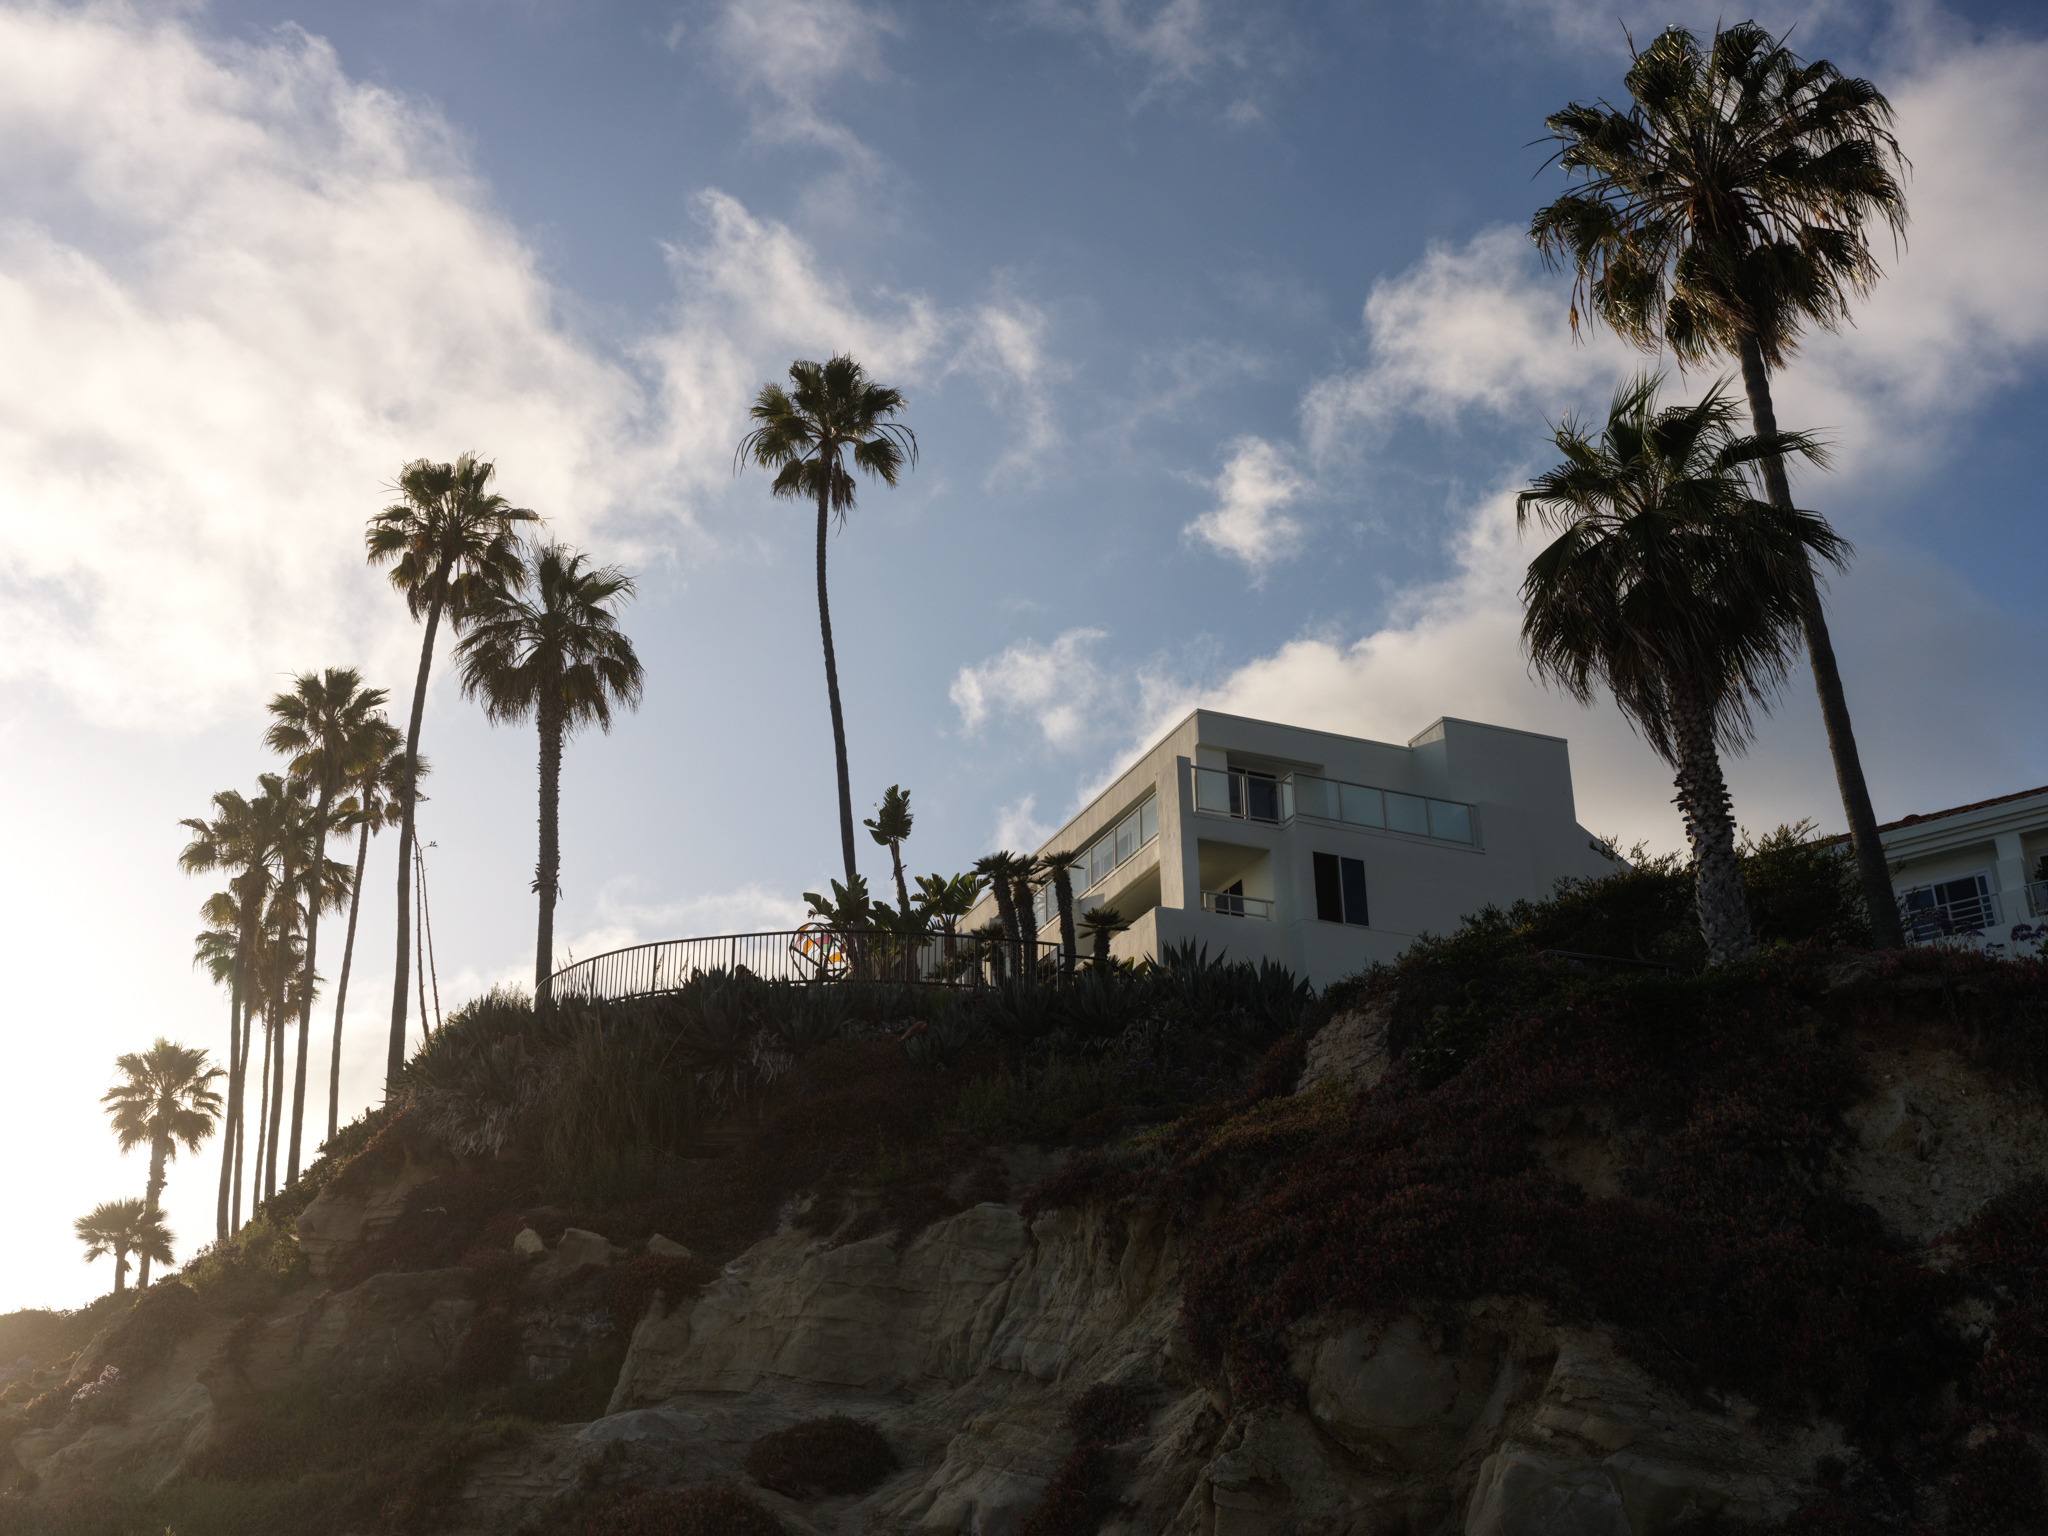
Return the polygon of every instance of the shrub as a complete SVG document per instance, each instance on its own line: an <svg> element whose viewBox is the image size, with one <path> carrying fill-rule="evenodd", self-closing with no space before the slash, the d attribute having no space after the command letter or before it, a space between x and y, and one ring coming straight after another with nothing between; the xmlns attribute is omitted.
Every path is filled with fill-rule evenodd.
<svg viewBox="0 0 2048 1536"><path fill-rule="evenodd" d="M785 1536L785 1527L750 1496L728 1485L709 1484L687 1489L626 1495L590 1515L577 1527L576 1536Z"/></svg>
<svg viewBox="0 0 2048 1536"><path fill-rule="evenodd" d="M2026 1536L2041 1529L2041 1518L2048 1513L2048 1497L2044 1497L2041 1459L2024 1433L2008 1430L1992 1436L1963 1454L1947 1490L1951 1531L1979 1536Z"/></svg>
<svg viewBox="0 0 2048 1536"><path fill-rule="evenodd" d="M863 1493L897 1470L901 1463L872 1423L839 1414L800 1422L762 1437L751 1446L744 1463L749 1474L764 1486L796 1499Z"/></svg>
<svg viewBox="0 0 2048 1536"><path fill-rule="evenodd" d="M198 1328L207 1317L207 1309L195 1289L174 1281L163 1281L141 1293L127 1317L114 1328L107 1341L105 1359L129 1375L141 1374L161 1363L182 1340Z"/></svg>
<svg viewBox="0 0 2048 1536"><path fill-rule="evenodd" d="M508 1309L493 1306L475 1315L448 1371L448 1384L458 1389L468 1389L504 1381L520 1363L522 1338L518 1319Z"/></svg>
<svg viewBox="0 0 2048 1536"><path fill-rule="evenodd" d="M613 1322L621 1338L629 1340L657 1293L662 1294L671 1309L698 1295L702 1288L718 1276L717 1268L696 1258L648 1253L612 1270L608 1276Z"/></svg>
<svg viewBox="0 0 2048 1536"><path fill-rule="evenodd" d="M1145 1394L1131 1383L1099 1383L1084 1390L1069 1404L1064 1421L1074 1440L1074 1446L1037 1503L1019 1526L1017 1536L1094 1536L1102 1524L1121 1508L1110 1483L1109 1449L1144 1432L1150 1411Z"/></svg>

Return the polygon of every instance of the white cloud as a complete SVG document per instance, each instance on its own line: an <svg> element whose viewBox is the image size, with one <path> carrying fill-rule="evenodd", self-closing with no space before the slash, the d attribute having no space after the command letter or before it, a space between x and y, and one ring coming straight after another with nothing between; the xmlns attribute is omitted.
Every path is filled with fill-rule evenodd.
<svg viewBox="0 0 2048 1536"><path fill-rule="evenodd" d="M1247 435L1230 444L1231 458L1214 484L1219 504L1188 525L1184 532L1241 561L1257 572L1295 552L1302 527L1282 510L1301 497L1308 482L1291 467L1285 450L1263 439Z"/></svg>
<svg viewBox="0 0 2048 1536"><path fill-rule="evenodd" d="M1011 424L1011 443L985 475L984 487L1038 478L1062 438L1053 407L1053 386L1070 375L1071 369L1050 356L1045 340L1049 320L1041 307L1005 292L992 301L975 307L966 321L965 338L952 367L985 379L1004 419Z"/></svg>
<svg viewBox="0 0 2048 1536"><path fill-rule="evenodd" d="M993 835L993 843L996 848L1029 853L1035 850L1057 830L1057 824L1039 822L1035 816L1036 795L1027 794L1010 805L999 807Z"/></svg>
<svg viewBox="0 0 2048 1536"><path fill-rule="evenodd" d="M725 891L665 902L649 903L635 899L630 882L612 882L599 895L595 920L583 926L571 939L558 939L558 965L634 945L682 936L791 931L808 919L808 908L800 897L753 882ZM481 990L490 980L476 977L470 990ZM531 988L531 971L523 971L521 984Z"/></svg>
<svg viewBox="0 0 2048 1536"><path fill-rule="evenodd" d="M1079 746L1091 730L1095 703L1110 689L1109 681L1091 655L1094 646L1107 637L1105 630L1078 628L1061 633L1050 646L1023 639L977 667L962 667L948 693L967 731L977 730L992 713L1030 718L1050 745L1061 748Z"/></svg>
<svg viewBox="0 0 2048 1536"><path fill-rule="evenodd" d="M876 81L886 77L881 55L881 41L899 30L892 17L846 0L732 0L711 29L716 46L735 73L737 83L768 98L754 117L754 132L768 141L811 143L842 155L852 166L872 172L880 168L876 156L847 126L823 115L818 106L821 95L843 78Z"/></svg>

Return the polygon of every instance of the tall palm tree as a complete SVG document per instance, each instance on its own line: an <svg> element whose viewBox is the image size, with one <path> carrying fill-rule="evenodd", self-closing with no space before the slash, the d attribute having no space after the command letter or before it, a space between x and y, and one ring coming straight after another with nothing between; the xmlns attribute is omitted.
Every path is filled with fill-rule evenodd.
<svg viewBox="0 0 2048 1536"><path fill-rule="evenodd" d="M265 745L289 759L290 773L312 785L317 798L309 829L317 856L323 857L327 839L340 828L333 813L337 800L353 778L383 762L400 741L396 730L381 712L388 695L382 688L364 688L360 673L348 668L328 668L322 673L299 673L290 690L274 695L268 706L273 721L265 734ZM307 980L301 987L286 1183L298 1177L302 1141L313 988L310 979L317 965L318 923L322 902L308 903L304 963Z"/></svg>
<svg viewBox="0 0 2048 1536"><path fill-rule="evenodd" d="M1091 968L1104 968L1110 963L1110 944L1114 935L1128 930L1131 924L1123 919L1118 909L1108 906L1097 906L1082 915L1079 927L1089 935L1091 942Z"/></svg>
<svg viewBox="0 0 2048 1536"><path fill-rule="evenodd" d="M339 1133L338 1110L344 1014L369 843L372 834L399 823L402 809L399 788L406 776L406 756L393 727L391 748L381 760L368 763L350 779L351 793L339 808L348 825L359 830L358 853L350 886L349 918L342 965L337 988L331 1051L327 1137L330 1141ZM422 755L414 760L412 776L415 782L431 773L428 760ZM415 802L429 799L415 790Z"/></svg>
<svg viewBox="0 0 2048 1536"><path fill-rule="evenodd" d="M1054 893L1062 947L1061 971L1063 976L1070 978L1075 971L1078 955L1072 883L1072 869L1087 857L1088 850L1084 848L1057 851L1040 856L1038 866L1042 875L1050 880Z"/></svg>
<svg viewBox="0 0 2048 1536"><path fill-rule="evenodd" d="M146 1052L122 1054L115 1062L121 1079L101 1097L122 1151L147 1143L152 1154L143 1207L148 1218L157 1217L167 1160L175 1156L179 1142L194 1152L211 1133L224 1108L222 1098L210 1085L224 1073L207 1065L206 1051L180 1046L160 1036ZM147 1287L152 1254L143 1248L138 1286Z"/></svg>
<svg viewBox="0 0 2048 1536"><path fill-rule="evenodd" d="M1906 164L1890 128L1893 110L1871 82L1845 77L1828 61L1803 62L1766 30L1747 21L1718 32L1706 49L1685 29L1669 28L1634 56L1625 77L1629 109L1575 102L1547 119L1562 167L1582 184L1535 215L1530 232L1547 260L1574 270L1573 326L1587 313L1647 351L1668 347L1683 365L1723 355L1739 358L1754 434L1766 439L1778 432L1769 374L1784 367L1808 324L1833 331L1882 273L1864 233L1875 222L1901 238L1907 215L1898 175ZM1820 595L1810 569L1802 581L1801 621L1874 934L1881 947L1902 947L1904 939ZM1782 460L1773 456L1760 466L1769 501L1788 513L1794 508Z"/></svg>
<svg viewBox="0 0 2048 1536"><path fill-rule="evenodd" d="M161 1215L146 1209L144 1200L132 1197L103 1203L74 1221L74 1233L86 1246L85 1261L89 1263L111 1253L116 1260L114 1293L123 1294L130 1252L139 1253L142 1261L141 1284L147 1285L148 1267L152 1259L165 1264L171 1263L174 1235L165 1227Z"/></svg>
<svg viewBox="0 0 2048 1536"><path fill-rule="evenodd" d="M241 1135L249 1028L254 1012L254 956L264 907L268 898L286 796L282 777L263 774L254 800L231 790L213 795L213 819L187 818L180 823L195 835L180 854L180 866L189 874L224 870L231 873L225 914L208 903L205 916L211 924L225 915L235 926L227 1119L217 1211L217 1237L224 1239L239 1226Z"/></svg>
<svg viewBox="0 0 2048 1536"><path fill-rule="evenodd" d="M737 446L735 469L751 458L760 467L777 471L772 490L777 497L814 500L817 506L816 559L819 613L835 752L843 855L848 887L857 875L850 778L827 591L827 530L835 513L842 527L855 502L855 483L847 463L893 487L906 460L915 465L918 445L911 428L891 420L905 405L901 392L869 381L860 363L841 353L823 364L798 359L789 366L790 390L773 383L763 385L748 415L757 425Z"/></svg>
<svg viewBox="0 0 2048 1536"><path fill-rule="evenodd" d="M862 820L875 843L890 849L898 898L898 915L907 922L911 918L912 910L901 854L902 843L911 835L915 818L909 807L910 793L897 785L892 785L886 790L876 817Z"/></svg>
<svg viewBox="0 0 2048 1536"><path fill-rule="evenodd" d="M1636 729L1676 771L1677 797L1694 858L1699 918L1711 963L1741 957L1754 947L1734 847L1734 825L1716 744L1740 751L1752 734L1751 705L1766 707L1794 652L1810 560L1842 565L1849 549L1815 513L1784 510L1755 496L1765 459L1790 455L1821 463L1821 447L1806 434L1736 435L1737 409L1719 384L1696 405L1657 408L1658 379L1642 375L1618 390L1599 436L1568 418L1553 435L1565 459L1518 497L1518 521L1536 521L1557 536L1531 563L1522 590L1526 611L1521 635L1536 671L1585 704L1603 683Z"/></svg>
<svg viewBox="0 0 2048 1536"><path fill-rule="evenodd" d="M407 972L411 960L409 928L418 746L435 639L444 610L459 628L475 595L489 587L517 588L525 578L518 554L518 527L541 518L489 489L496 467L466 453L451 465L415 459L403 467L396 486L401 498L371 519L366 530L367 557L372 565L391 564L390 578L416 620L425 618L425 630L405 744L407 771L400 792L395 973L387 1063L387 1091L394 1091L404 1065L408 1007Z"/></svg>
<svg viewBox="0 0 2048 1536"><path fill-rule="evenodd" d="M535 719L539 735L539 853L533 890L539 895L534 997L544 1000L553 968L553 917L559 891L559 823L560 769L565 739L587 724L609 732L614 702L636 709L643 693L644 671L628 637L618 628L618 607L636 591L632 579L617 567L591 567L583 554L552 541L535 549L523 584L534 592L529 600L506 588L481 588L471 605L467 631L457 649L464 695L480 699L494 724Z"/></svg>

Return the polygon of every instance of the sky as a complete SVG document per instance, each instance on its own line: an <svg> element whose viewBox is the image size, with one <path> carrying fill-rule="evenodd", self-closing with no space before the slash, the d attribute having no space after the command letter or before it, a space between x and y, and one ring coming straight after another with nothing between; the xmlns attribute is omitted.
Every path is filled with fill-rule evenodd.
<svg viewBox="0 0 2048 1536"><path fill-rule="evenodd" d="M1549 429L1649 366L1686 399L1714 382L1567 326L1569 281L1542 268L1523 232L1565 179L1546 163L1543 117L1569 101L1620 96L1628 38L1721 12L1590 0L1315 5L1199 0L997 0L973 6L829 0L378 0L0 6L0 781L15 812L0 917L26 972L8 991L14 1107L0 1124L16 1237L0 1305L78 1305L111 1284L69 1234L73 1216L144 1186L146 1154L119 1154L98 1104L116 1056L161 1036L224 1051L228 998L190 965L206 882L180 874L181 820L278 765L260 746L267 699L301 670L351 664L407 708L422 635L361 544L404 462L476 451L555 534L637 578L625 623L648 672L642 708L570 743L563 772L563 958L653 939L792 926L839 861L809 515L733 464L749 400L794 359L847 351L906 395L920 458L895 489L866 483L829 559L857 816L894 783L912 790L911 868L945 871L1048 834L1138 749L1195 704L1400 742L1446 713L1569 737L1580 822L1623 843L1680 844L1669 775L1609 705L1583 708L1531 680L1519 646L1514 491L1554 460ZM1857 549L1829 590L1831 622L1880 820L2048 782L2036 679L2047 535L2036 463L2048 399L2048 29L2032 5L1766 4L1756 18L1887 92L1911 166L1909 235L1842 333L1811 336L1776 383L1780 423L1825 432L1836 462L1794 485ZM532 972L537 738L461 698L443 641L424 708L431 800L421 811L441 1008ZM1730 778L1740 823L1843 825L1809 678L1798 671ZM345 1119L378 1100L391 985L395 835L373 844L343 1030ZM212 1237L213 1145L177 1157L165 1199L181 1258ZM315 1007L311 1080L325 1082L332 994ZM343 921L326 920L321 971L337 974Z"/></svg>

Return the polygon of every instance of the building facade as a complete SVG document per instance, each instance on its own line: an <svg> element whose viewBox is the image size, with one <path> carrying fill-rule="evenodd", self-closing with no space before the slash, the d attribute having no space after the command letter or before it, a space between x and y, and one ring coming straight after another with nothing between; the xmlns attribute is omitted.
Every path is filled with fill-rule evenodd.
<svg viewBox="0 0 2048 1536"><path fill-rule="evenodd" d="M2048 913L2048 886L2043 883L2043 859L2048 856L2048 786L1887 823L1878 829L1911 942L1956 941L2012 953L2036 951Z"/></svg>
<svg viewBox="0 0 2048 1536"><path fill-rule="evenodd" d="M1392 961L1422 933L1447 933L1480 907L1547 895L1561 876L1602 876L1615 868L1576 819L1567 743L1562 739L1456 719L1439 719L1404 747L1196 709L1036 851L1086 850L1072 877L1078 914L1106 904L1132 925L1111 947L1116 958L1149 958L1186 939L1233 960L1273 958L1320 988L1377 960ZM1056 936L1057 915L1050 888L1038 897L1041 932ZM970 928L994 919L994 903L987 896L968 918Z"/></svg>

